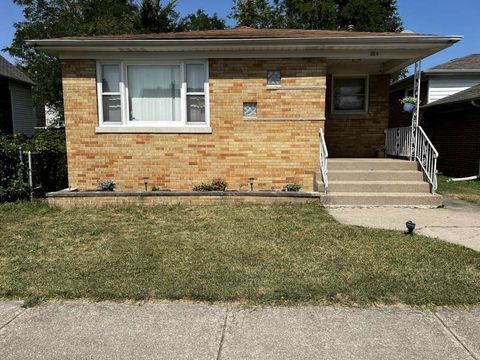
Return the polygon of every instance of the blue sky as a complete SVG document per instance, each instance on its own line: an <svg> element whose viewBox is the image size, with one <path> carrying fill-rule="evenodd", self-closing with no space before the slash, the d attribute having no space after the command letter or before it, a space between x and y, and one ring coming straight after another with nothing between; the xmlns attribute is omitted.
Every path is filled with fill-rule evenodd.
<svg viewBox="0 0 480 360"><path fill-rule="evenodd" d="M424 61L424 69L447 61L454 58L474 53L480 53L480 0L397 0L401 16L407 29L420 33L429 33L447 35L464 35L464 40L450 48L432 56ZM8 46L13 38L14 30L13 23L23 19L21 7L14 4L12 0L0 0L0 49ZM232 1L226 0L179 0L178 11L183 15L194 11L199 7L204 8L207 13L212 14L216 12L221 16L226 17L232 6ZM2 55L12 60L7 53L2 51Z"/></svg>

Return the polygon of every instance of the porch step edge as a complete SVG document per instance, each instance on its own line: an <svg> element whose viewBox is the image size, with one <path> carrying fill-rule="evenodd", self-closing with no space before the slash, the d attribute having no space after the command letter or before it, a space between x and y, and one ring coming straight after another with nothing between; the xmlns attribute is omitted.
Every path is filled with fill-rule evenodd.
<svg viewBox="0 0 480 360"><path fill-rule="evenodd" d="M403 185L403 184L410 185L428 184L426 182L419 180L330 180L329 183L332 184L344 184L348 185L361 184L370 185L368 184L383 185L388 185L392 184Z"/></svg>
<svg viewBox="0 0 480 360"><path fill-rule="evenodd" d="M382 206L423 207L432 207L434 208L443 206L443 199L441 195L427 193L389 192L379 192L375 193L365 192L330 192L327 194L321 196L321 201L324 206L356 206L354 207Z"/></svg>

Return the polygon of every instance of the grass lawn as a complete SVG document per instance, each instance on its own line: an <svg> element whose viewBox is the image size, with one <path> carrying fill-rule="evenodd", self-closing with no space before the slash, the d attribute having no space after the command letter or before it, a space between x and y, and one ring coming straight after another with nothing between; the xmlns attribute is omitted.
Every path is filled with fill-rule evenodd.
<svg viewBox="0 0 480 360"><path fill-rule="evenodd" d="M438 176L438 192L446 196L467 201L480 205L480 181L451 182L446 182L449 177L443 176Z"/></svg>
<svg viewBox="0 0 480 360"><path fill-rule="evenodd" d="M43 202L0 205L0 298L47 299L137 300L152 299L179 299L227 302L232 301L250 304L287 304L302 303L358 305L382 304L439 305L480 305L480 254L468 249L421 236L408 236L398 232L340 225L317 203L298 205L230 205L85 208L65 210L50 207Z"/></svg>

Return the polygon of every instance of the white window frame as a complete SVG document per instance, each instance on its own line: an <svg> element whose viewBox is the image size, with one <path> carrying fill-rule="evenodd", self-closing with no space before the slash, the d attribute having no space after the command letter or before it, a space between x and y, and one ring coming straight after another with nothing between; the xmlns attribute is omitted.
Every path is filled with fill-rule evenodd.
<svg viewBox="0 0 480 360"><path fill-rule="evenodd" d="M331 113L341 115L365 115L369 113L369 76L364 74L354 74L350 75L333 75L332 78L331 101ZM365 80L365 91L364 110L335 110L334 101L335 103L335 79L359 79L361 78Z"/></svg>
<svg viewBox="0 0 480 360"><path fill-rule="evenodd" d="M98 108L99 124L104 124L107 126L118 126L123 124L124 118L123 110L124 87L123 83L124 83L122 67L121 62L115 61L106 61L104 62L98 62L96 67L97 71L97 86ZM121 110L121 122L104 122L103 109L103 96L107 96L109 95L114 95L120 96ZM118 65L119 67L120 74L119 92L103 92L102 73L102 65Z"/></svg>
<svg viewBox="0 0 480 360"><path fill-rule="evenodd" d="M186 112L183 116L184 116L185 122L189 126L201 125L203 123L197 122L188 123L187 108L187 100L188 96L204 96L205 100L205 123L210 125L209 118L209 70L208 61L195 61L183 61L183 74L186 80L182 83L184 86L185 96L182 95L182 111ZM186 82L187 69L185 68L190 64L203 64L205 67L205 75L204 92L188 92L188 85ZM184 100L185 104L183 104Z"/></svg>
<svg viewBox="0 0 480 360"><path fill-rule="evenodd" d="M97 61L97 83L98 123L97 131L100 132L188 132L197 132L194 130L202 130L199 132L211 132L210 125L209 76L209 65L208 60L183 60L161 61L141 61L143 60L129 61ZM130 116L128 96L128 78L127 65L169 65L180 66L180 76L181 112L180 121L130 121ZM117 63L120 68L120 81L121 115L121 122L104 122L103 113L103 95L113 95L109 93L103 93L102 76L102 65L116 65ZM205 68L205 75L204 92L187 93L186 72L186 64L202 64ZM205 123L197 122L187 123L187 95L201 95L205 97Z"/></svg>

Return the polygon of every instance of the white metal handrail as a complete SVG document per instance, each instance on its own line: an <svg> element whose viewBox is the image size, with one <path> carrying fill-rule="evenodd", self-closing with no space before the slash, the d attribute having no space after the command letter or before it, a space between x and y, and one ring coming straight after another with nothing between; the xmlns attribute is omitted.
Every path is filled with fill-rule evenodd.
<svg viewBox="0 0 480 360"><path fill-rule="evenodd" d="M388 155L410 157L411 155L412 127L400 127L398 128L392 128L386 129L385 153Z"/></svg>
<svg viewBox="0 0 480 360"><path fill-rule="evenodd" d="M386 136L385 151L386 155L407 157L416 160L420 165L428 181L431 185L432 194L437 190L437 161L439 154L430 140L422 128L419 126L415 128L409 127L392 128L386 129Z"/></svg>
<svg viewBox="0 0 480 360"><path fill-rule="evenodd" d="M325 195L328 191L328 151L323 131L321 128L319 132L320 140L320 171L322 175L322 179L324 184L324 187Z"/></svg>
<svg viewBox="0 0 480 360"><path fill-rule="evenodd" d="M418 129L416 136L415 157L421 166L423 171L431 184L433 194L437 189L437 160L439 155L437 151L432 143L420 125L417 129Z"/></svg>

